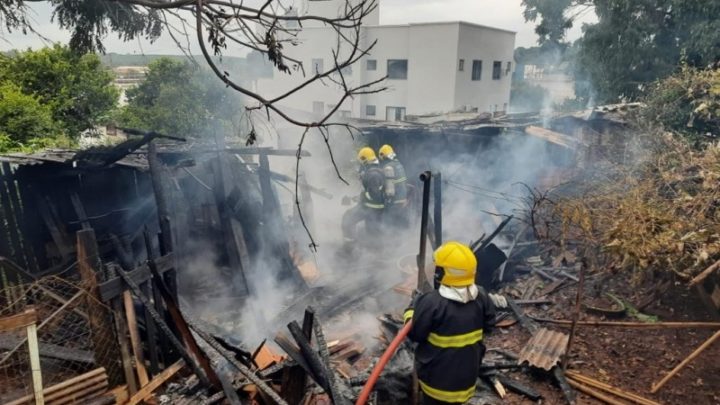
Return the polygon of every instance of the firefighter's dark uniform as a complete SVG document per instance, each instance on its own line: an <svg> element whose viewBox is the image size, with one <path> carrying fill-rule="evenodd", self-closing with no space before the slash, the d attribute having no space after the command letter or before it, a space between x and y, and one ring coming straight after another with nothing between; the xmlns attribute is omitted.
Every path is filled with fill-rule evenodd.
<svg viewBox="0 0 720 405"><path fill-rule="evenodd" d="M406 209L408 202L407 179L405 169L401 162L394 158L392 159L387 159L383 161L383 170L385 177L385 200L386 206L385 215L389 223L398 226L404 226L408 223Z"/></svg>
<svg viewBox="0 0 720 405"><path fill-rule="evenodd" d="M464 303L445 298L436 290L417 297L413 305L405 313L405 320L412 318L413 324L408 336L413 341L418 343L415 353L419 381L425 404L465 403L474 395L481 362L486 348L482 342L484 334L488 333L494 324L495 308L485 292L481 288L475 300Z"/></svg>
<svg viewBox="0 0 720 405"><path fill-rule="evenodd" d="M385 207L384 200L384 186L385 180L383 172L378 164L369 164L360 172L360 177L363 188L358 204L346 212L342 220L342 225L343 235L346 241L350 242L356 240L356 232L357 224L364 221L367 232L374 235L378 235L380 231L382 212Z"/></svg>

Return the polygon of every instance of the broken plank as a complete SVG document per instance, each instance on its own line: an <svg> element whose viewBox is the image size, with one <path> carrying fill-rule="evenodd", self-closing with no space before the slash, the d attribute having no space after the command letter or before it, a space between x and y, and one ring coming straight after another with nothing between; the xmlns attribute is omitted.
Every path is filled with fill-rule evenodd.
<svg viewBox="0 0 720 405"><path fill-rule="evenodd" d="M107 379L107 377L105 369L101 367L62 382L47 388L43 389L43 395L50 398L55 396L56 393L61 392L69 387L71 387L76 384L81 384L85 381L95 378L99 376ZM3 405L18 405L28 403L33 400L33 393L22 397Z"/></svg>
<svg viewBox="0 0 720 405"><path fill-rule="evenodd" d="M669 373L664 377L657 383L652 385L651 393L656 393L663 386L675 375L684 367L703 352L704 350L717 340L720 339L720 330L719 330L708 339L679 364Z"/></svg>
<svg viewBox="0 0 720 405"><path fill-rule="evenodd" d="M121 277L116 277L102 283L98 286L101 300L106 302L115 297L122 295L123 291L128 290L128 287ZM126 273L129 278L137 284L140 284L149 280L152 278L152 273L147 263L137 268ZM169 253L154 260L158 273L163 274L173 269L174 263L173 253Z"/></svg>
<svg viewBox="0 0 720 405"><path fill-rule="evenodd" d="M574 371L566 371L566 376L569 378L592 387L605 391L614 395L634 402L641 405L661 405L660 403L653 401L632 393L624 391L620 389L594 379Z"/></svg>
<svg viewBox="0 0 720 405"><path fill-rule="evenodd" d="M128 400L127 405L135 405L145 400L152 395L154 391L172 377L185 366L185 361L181 359L169 367L164 370L145 385L135 394Z"/></svg>
<svg viewBox="0 0 720 405"><path fill-rule="evenodd" d="M0 318L0 332L7 332L12 331L26 327L37 322L37 312L33 309L28 309L22 313L6 317Z"/></svg>
<svg viewBox="0 0 720 405"><path fill-rule="evenodd" d="M595 390L576 381L572 380L568 380L569 384L576 389L582 392L606 403L610 405L627 405L623 402L619 401L604 394Z"/></svg>
<svg viewBox="0 0 720 405"><path fill-rule="evenodd" d="M149 377L145 366L143 353L138 329L134 305L131 294L128 290L123 293L123 300L127 321L127 325L129 332L134 361L140 387L144 387L149 381Z"/></svg>
<svg viewBox="0 0 720 405"><path fill-rule="evenodd" d="M641 322L587 321L577 321L577 326L610 327L623 327L630 328L653 329L681 329L685 328L708 329L720 329L720 322ZM529 318L539 322L555 324L565 326L571 326L573 321L567 320L561 320L529 316Z"/></svg>
<svg viewBox="0 0 720 405"><path fill-rule="evenodd" d="M91 351L76 349L44 342L40 342L39 348L41 357L47 357L62 360L78 362L89 364L95 364L94 353ZM9 350L15 348L21 340L21 338L6 336L0 336L0 350Z"/></svg>

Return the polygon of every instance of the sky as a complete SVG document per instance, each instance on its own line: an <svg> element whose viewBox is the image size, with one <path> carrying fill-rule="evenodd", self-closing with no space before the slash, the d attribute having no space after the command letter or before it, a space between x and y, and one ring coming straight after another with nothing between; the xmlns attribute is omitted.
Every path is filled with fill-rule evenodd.
<svg viewBox="0 0 720 405"><path fill-rule="evenodd" d="M399 24L421 22L448 21L463 21L516 31L516 47L530 47L536 45L537 39L532 22L525 22L522 13L522 0L380 0L380 24ZM51 22L51 9L48 3L32 3L30 16L34 23L34 28L42 35L0 32L0 50L4 51L13 49L38 48L53 42L67 43L70 36L69 32L61 30L57 25ZM154 43L143 40L124 42L111 33L104 42L107 52L135 54L181 54L173 40L166 33ZM568 39L572 41L580 37L582 23L595 22L596 18L592 10L588 10L576 22L573 28L568 33ZM229 50L228 55L232 55L233 51Z"/></svg>

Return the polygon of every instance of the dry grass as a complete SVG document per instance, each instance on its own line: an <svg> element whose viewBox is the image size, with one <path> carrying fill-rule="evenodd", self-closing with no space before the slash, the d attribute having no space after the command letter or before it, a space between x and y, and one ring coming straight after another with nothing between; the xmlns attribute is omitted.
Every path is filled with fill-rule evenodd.
<svg viewBox="0 0 720 405"><path fill-rule="evenodd" d="M643 144L652 146L652 150L647 149L642 163L626 166L606 164L583 173L568 186L544 196L534 195L532 213L537 235L542 239L562 247L569 245L584 246L595 256L593 261L603 268L633 272L633 280L640 281L650 274L675 274L686 280L720 258L720 144L708 145L704 150L696 150L678 137L663 135L653 139L650 144L645 137Z"/></svg>

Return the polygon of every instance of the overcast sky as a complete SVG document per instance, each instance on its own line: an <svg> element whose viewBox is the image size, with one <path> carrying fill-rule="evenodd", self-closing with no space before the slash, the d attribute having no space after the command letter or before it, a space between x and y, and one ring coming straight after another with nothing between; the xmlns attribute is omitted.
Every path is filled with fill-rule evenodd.
<svg viewBox="0 0 720 405"><path fill-rule="evenodd" d="M485 25L517 31L516 46L528 47L536 45L537 37L534 32L534 24L525 22L522 16L521 0L380 0L380 24L397 24L417 22L448 21L460 20ZM180 54L171 38L167 34L152 44L145 40L126 42L119 40L116 35L110 34L104 42L108 52L136 54ZM50 22L50 6L46 3L32 4L31 18L35 21L35 29L43 36L50 40L65 43L69 40L69 33L58 28L56 24ZM46 40L35 34L27 34L2 32L0 50L21 49L29 47L37 48L49 44ZM576 40L581 34L581 25L585 22L593 22L596 17L590 9L579 18L568 34L568 40Z"/></svg>

